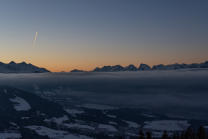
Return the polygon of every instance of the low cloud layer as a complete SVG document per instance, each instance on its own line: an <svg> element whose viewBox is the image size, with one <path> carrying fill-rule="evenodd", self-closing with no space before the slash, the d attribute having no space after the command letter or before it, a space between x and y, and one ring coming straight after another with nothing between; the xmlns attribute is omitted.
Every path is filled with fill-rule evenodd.
<svg viewBox="0 0 208 139"><path fill-rule="evenodd" d="M92 72L82 73L54 73L32 74L0 74L0 84L13 86L27 91L34 92L38 90L41 92L48 91L52 92L59 89L60 95L64 95L69 98L78 102L87 103L93 103L117 106L141 107L145 107L156 110L169 109L173 111L177 109L184 109L189 110L191 109L195 111L197 110L208 111L208 100L207 102L208 94L208 70L204 69L202 70L189 70L167 71L150 71L130 72L96 73Z"/></svg>

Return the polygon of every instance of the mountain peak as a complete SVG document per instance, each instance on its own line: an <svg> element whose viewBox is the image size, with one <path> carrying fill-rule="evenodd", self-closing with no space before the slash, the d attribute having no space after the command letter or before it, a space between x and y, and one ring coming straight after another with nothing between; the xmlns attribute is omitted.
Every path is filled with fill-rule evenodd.
<svg viewBox="0 0 208 139"><path fill-rule="evenodd" d="M13 61L12 61L8 64L17 64Z"/></svg>
<svg viewBox="0 0 208 139"><path fill-rule="evenodd" d="M79 70L75 69L71 71L69 72L85 72L83 70Z"/></svg>
<svg viewBox="0 0 208 139"><path fill-rule="evenodd" d="M139 68L137 69L140 70L151 70L151 67L149 65L141 63Z"/></svg>
<svg viewBox="0 0 208 139"><path fill-rule="evenodd" d="M125 69L125 71L137 71L137 68L132 64L131 64L123 69Z"/></svg>
<svg viewBox="0 0 208 139"><path fill-rule="evenodd" d="M23 65L27 65L27 63L25 63L24 61L19 64Z"/></svg>

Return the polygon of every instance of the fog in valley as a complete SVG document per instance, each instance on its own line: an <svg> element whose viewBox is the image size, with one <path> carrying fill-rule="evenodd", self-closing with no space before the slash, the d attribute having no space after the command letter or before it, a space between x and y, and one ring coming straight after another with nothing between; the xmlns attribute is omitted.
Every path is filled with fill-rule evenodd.
<svg viewBox="0 0 208 139"><path fill-rule="evenodd" d="M52 97L65 97L68 103L87 104L98 104L119 107L129 107L147 109L156 112L164 112L170 115L179 115L187 117L201 118L204 119L207 113L208 107L208 69L190 69L188 70L162 71L148 71L126 72L93 72L71 73L52 73L30 74L0 74L0 84L12 86L29 92L42 94L45 95L52 95Z"/></svg>

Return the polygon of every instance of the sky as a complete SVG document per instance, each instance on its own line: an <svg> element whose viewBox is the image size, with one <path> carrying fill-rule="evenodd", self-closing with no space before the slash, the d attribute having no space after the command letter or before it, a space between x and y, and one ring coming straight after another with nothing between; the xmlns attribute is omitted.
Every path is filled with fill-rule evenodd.
<svg viewBox="0 0 208 139"><path fill-rule="evenodd" d="M160 0L154 1L126 0L37 0L33 1L13 0L0 0L0 61L6 63L14 60L17 64L23 61L30 63L39 67L43 67L53 72L68 71L75 69L85 70L87 71L92 70L97 67L101 67L105 65L116 65L127 66L132 63L138 68L141 62L151 66L159 64L189 63L201 63L208 60L208 13L208 0L203 0L199 1L193 0L174 1Z"/></svg>

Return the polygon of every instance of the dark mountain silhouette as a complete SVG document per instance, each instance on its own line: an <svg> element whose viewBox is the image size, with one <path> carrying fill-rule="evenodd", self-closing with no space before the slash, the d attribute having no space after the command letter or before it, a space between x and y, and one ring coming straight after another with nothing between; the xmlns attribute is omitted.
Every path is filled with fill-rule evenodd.
<svg viewBox="0 0 208 139"><path fill-rule="evenodd" d="M137 68L132 64L126 67L122 67L121 65L109 66L104 66L101 68L97 67L92 71L95 72L107 72L124 71L139 71L156 70L174 70L181 69L198 68L208 68L208 61L206 61L206 62L198 64L197 63L187 64L179 64L177 63L168 65L158 64L160 65L155 65L151 68L149 65L141 63L139 67ZM70 71L72 72L79 72L84 70L75 70L77 69Z"/></svg>
<svg viewBox="0 0 208 139"><path fill-rule="evenodd" d="M0 73L39 73L50 72L50 71L44 68L40 68L29 63L30 64L28 64L24 62L20 63L16 63L13 61L12 61L8 64L7 64L0 62Z"/></svg>

